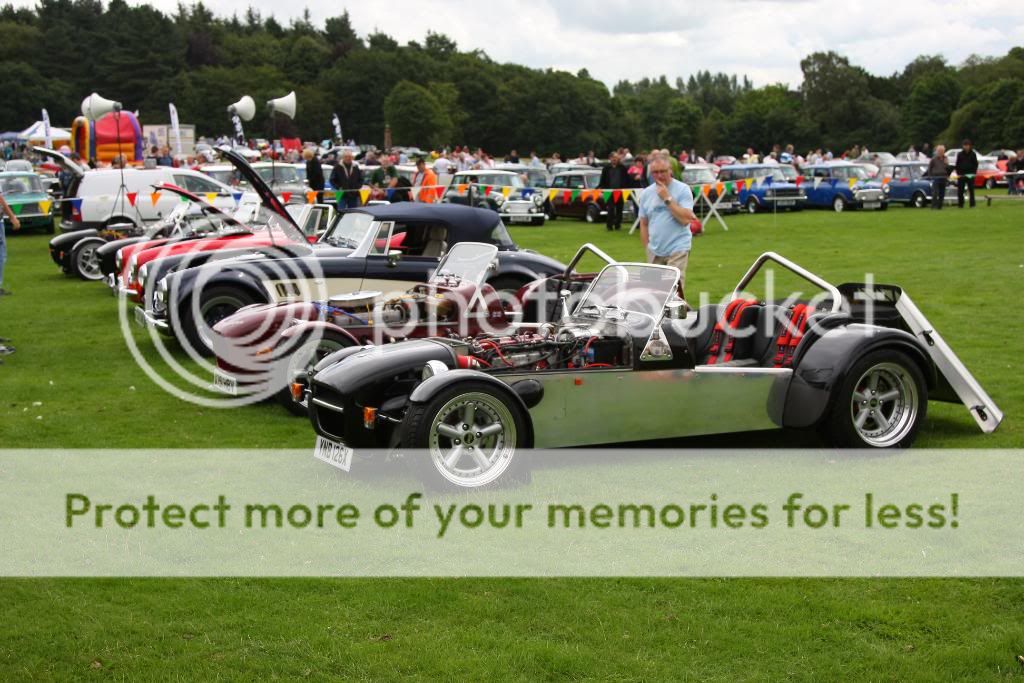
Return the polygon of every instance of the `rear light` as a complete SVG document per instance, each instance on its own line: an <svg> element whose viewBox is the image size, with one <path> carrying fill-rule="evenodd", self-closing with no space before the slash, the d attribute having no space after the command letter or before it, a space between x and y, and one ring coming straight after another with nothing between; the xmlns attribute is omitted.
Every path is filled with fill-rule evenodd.
<svg viewBox="0 0 1024 683"><path fill-rule="evenodd" d="M375 428L377 408L369 407L363 407L363 416L364 428L371 430Z"/></svg>
<svg viewBox="0 0 1024 683"><path fill-rule="evenodd" d="M293 400L299 402L303 399L305 388L304 384L297 382L293 382L290 386L290 390Z"/></svg>

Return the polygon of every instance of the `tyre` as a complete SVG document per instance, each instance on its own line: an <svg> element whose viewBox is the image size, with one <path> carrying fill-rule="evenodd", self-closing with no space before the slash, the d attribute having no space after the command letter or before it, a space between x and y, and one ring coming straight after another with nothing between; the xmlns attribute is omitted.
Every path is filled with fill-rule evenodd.
<svg viewBox="0 0 1024 683"><path fill-rule="evenodd" d="M553 206L550 201L545 201L544 206L544 211L546 220L551 221L557 220L558 217Z"/></svg>
<svg viewBox="0 0 1024 683"><path fill-rule="evenodd" d="M425 485L434 490L466 490L496 487L529 480L529 466L524 452L516 451L531 446L526 441L528 432L526 420L520 407L498 389L486 382L469 380L449 386L424 404L412 404L402 424L401 446L406 452L406 459L416 475Z"/></svg>
<svg viewBox="0 0 1024 683"><path fill-rule="evenodd" d="M989 190L994 189L995 185L995 182L993 178L988 178L985 182L985 188Z"/></svg>
<svg viewBox="0 0 1024 683"><path fill-rule="evenodd" d="M229 287L219 286L201 292L199 307L200 320L194 320L191 300L185 303L175 330L176 334L183 336L185 341L200 355L209 356L213 354L213 326L239 309L258 302L246 291Z"/></svg>
<svg viewBox="0 0 1024 683"><path fill-rule="evenodd" d="M846 200L841 196L836 196L832 203L833 210L837 213L843 212L846 208Z"/></svg>
<svg viewBox="0 0 1024 683"><path fill-rule="evenodd" d="M595 204L592 203L587 205L585 216L586 222L592 224L600 221L600 208Z"/></svg>
<svg viewBox="0 0 1024 683"><path fill-rule="evenodd" d="M745 208L748 214L755 214L759 211L759 206L758 202L755 197L751 197L746 201Z"/></svg>
<svg viewBox="0 0 1024 683"><path fill-rule="evenodd" d="M306 383L306 373L317 363L329 354L352 345L352 340L328 331L320 336L308 333L300 341L288 341L289 347L292 351L286 358L278 358L285 376L281 378L284 386L276 395L277 401L292 414L298 416L307 416L307 410L302 404L294 400L291 391L291 382L298 380Z"/></svg>
<svg viewBox="0 0 1024 683"><path fill-rule="evenodd" d="M56 230L56 219L51 219L48 223L46 227L46 234L55 234Z"/></svg>
<svg viewBox="0 0 1024 683"><path fill-rule="evenodd" d="M889 205L888 202L882 202L880 206L880 210L883 211L887 210Z"/></svg>
<svg viewBox="0 0 1024 683"><path fill-rule="evenodd" d="M916 192L913 196L911 201L913 206L917 208L926 208L928 204L926 197L922 192Z"/></svg>
<svg viewBox="0 0 1024 683"><path fill-rule="evenodd" d="M84 280L93 281L102 279L99 256L95 251L106 242L100 237L91 237L79 241L72 249L70 257L70 273Z"/></svg>
<svg viewBox="0 0 1024 683"><path fill-rule="evenodd" d="M920 368L912 359L902 352L885 349L869 353L854 363L832 400L833 404L825 423L826 437L834 446L848 448L905 448L912 444L927 412L927 386Z"/></svg>
<svg viewBox="0 0 1024 683"><path fill-rule="evenodd" d="M530 224L533 226L543 226L545 222L545 217L536 217L532 219Z"/></svg>

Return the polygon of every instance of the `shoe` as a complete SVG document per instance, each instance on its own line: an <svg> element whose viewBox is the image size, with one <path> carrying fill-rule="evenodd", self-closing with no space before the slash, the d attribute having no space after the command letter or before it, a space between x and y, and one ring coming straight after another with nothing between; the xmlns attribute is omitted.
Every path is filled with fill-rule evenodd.
<svg viewBox="0 0 1024 683"><path fill-rule="evenodd" d="M7 296L12 295L12 292L8 290L1 288L0 289L0 296Z"/></svg>

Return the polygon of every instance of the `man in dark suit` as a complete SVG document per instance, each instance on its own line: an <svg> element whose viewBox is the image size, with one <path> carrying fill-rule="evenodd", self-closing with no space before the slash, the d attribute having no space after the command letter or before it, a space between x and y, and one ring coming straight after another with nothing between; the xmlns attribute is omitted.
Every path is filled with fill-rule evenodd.
<svg viewBox="0 0 1024 683"><path fill-rule="evenodd" d="M353 160L353 155L351 151L346 150L343 154L341 163L337 164L331 174L330 181L336 191L341 191L341 195L336 207L340 211L347 209L359 207L361 203L359 192L363 184L362 172Z"/></svg>
<svg viewBox="0 0 1024 683"><path fill-rule="evenodd" d="M969 204L970 208L975 208L975 178L978 168L978 160L977 155L973 148L971 140L965 139L962 144L962 148L957 157L954 169L957 175L957 195L959 209L964 207L964 193L965 185L969 192Z"/></svg>
<svg viewBox="0 0 1024 683"><path fill-rule="evenodd" d="M620 190L632 187L632 180L627 169L621 162L618 152L613 152L610 156L610 164L602 169L599 186L603 190ZM618 200L612 197L606 202L606 227L608 231L621 229L622 218L625 199L620 192Z"/></svg>
<svg viewBox="0 0 1024 683"><path fill-rule="evenodd" d="M308 147L303 150L303 157L305 161L307 183L310 189L317 193L317 202L322 201L325 180L320 160L316 152L313 148Z"/></svg>

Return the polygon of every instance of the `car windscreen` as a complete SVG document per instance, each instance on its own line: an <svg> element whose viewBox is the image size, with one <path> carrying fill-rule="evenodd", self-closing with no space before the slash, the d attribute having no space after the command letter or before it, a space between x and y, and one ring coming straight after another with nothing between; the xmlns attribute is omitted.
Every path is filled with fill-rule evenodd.
<svg viewBox="0 0 1024 683"><path fill-rule="evenodd" d="M458 176L456 182L466 182L486 185L503 187L505 186L519 188L524 187L523 181L518 175L510 174L472 174L464 176Z"/></svg>
<svg viewBox="0 0 1024 683"><path fill-rule="evenodd" d="M682 178L683 182L693 185L696 184L703 184L715 182L715 175L708 169L687 169L683 171Z"/></svg>
<svg viewBox="0 0 1024 683"><path fill-rule="evenodd" d="M288 183L296 183L301 182L296 171L295 167L282 164L274 166L262 166L255 169L262 179L267 182Z"/></svg>
<svg viewBox="0 0 1024 683"><path fill-rule="evenodd" d="M497 252L497 248L492 245L468 242L455 244L438 266L431 278L433 282L454 276L463 282L472 283L479 287L485 278Z"/></svg>
<svg viewBox="0 0 1024 683"><path fill-rule="evenodd" d="M13 195L35 193L40 193L45 192L37 175L24 175L20 176L7 177L0 179L0 192L7 196Z"/></svg>
<svg viewBox="0 0 1024 683"><path fill-rule="evenodd" d="M492 230L490 236L492 243L496 245L499 249L508 250L514 250L516 246L503 222L499 219Z"/></svg>
<svg viewBox="0 0 1024 683"><path fill-rule="evenodd" d="M321 238L321 241L337 247L356 248L363 242L376 219L368 214L356 211L339 214L331 226Z"/></svg>
<svg viewBox="0 0 1024 683"><path fill-rule="evenodd" d="M238 179L236 173L232 170L202 170L202 172L217 181L226 185L234 185L238 184Z"/></svg>
<svg viewBox="0 0 1024 683"><path fill-rule="evenodd" d="M625 320L631 314L638 314L652 318L660 316L670 296L675 293L679 270L672 268L640 264L613 264L605 267L594 281L574 313L574 317L620 321Z"/></svg>

